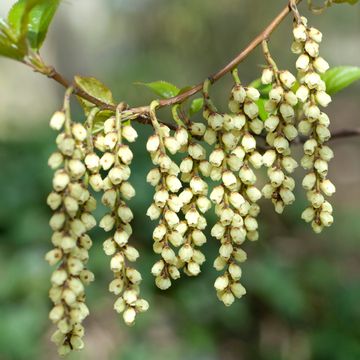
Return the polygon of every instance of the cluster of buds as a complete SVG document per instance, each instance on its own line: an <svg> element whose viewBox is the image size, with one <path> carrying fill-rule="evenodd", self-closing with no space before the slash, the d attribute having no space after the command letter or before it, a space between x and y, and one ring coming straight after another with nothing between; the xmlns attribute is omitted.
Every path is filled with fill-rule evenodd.
<svg viewBox="0 0 360 360"><path fill-rule="evenodd" d="M248 258L242 246L246 240L255 241L259 238L257 217L260 212L258 202L262 195L271 200L277 213L282 213L286 205L294 203L295 180L290 176L298 165L291 155L290 144L300 133L306 137L301 165L308 171L302 182L311 205L302 212L302 217L318 233L333 223L332 207L324 197L334 195L335 187L327 177L328 163L333 157L333 151L325 144L330 138L329 117L319 109L328 105L331 100L321 76L330 66L318 53L322 35L317 29L307 26L307 21L295 12L293 52L299 55L296 64L300 86L295 91L296 79L288 70L279 70L268 49L267 41L263 41L263 49L268 65L262 72L261 83L271 88L265 106L268 117L263 121L259 119L258 101L261 93L255 88L242 86L236 69L232 73L235 83L231 91L228 114L219 112L209 98L210 80L205 81L203 91L205 105L202 113L207 123L190 123L178 103L172 109L177 128L159 123L155 111L159 105L158 101L151 102L149 114L155 132L147 141L146 148L155 167L148 172L147 180L156 190L146 215L159 222L153 232L153 251L161 257L151 268L157 287L165 291L183 272L189 276L198 276L206 257L200 249L207 241L205 233L207 222L204 215L214 203L217 220L211 231L211 236L220 242L219 253L212 266L220 273L213 284L219 300L228 306L247 292L242 284L242 263ZM97 223L92 214L96 207L96 201L89 191L90 186L94 192L102 191L102 203L109 209L100 222L100 227L110 234L103 244L105 254L111 257L110 266L113 276L108 289L117 297L113 307L128 326L134 324L136 315L147 310L150 304L140 296L141 273L130 265L139 258L139 251L128 243L133 231L131 225L134 216L127 203L136 193L129 181L133 154L128 144L134 142L138 136L136 131L127 121L134 118L135 113L119 105L114 116L107 119L97 134L93 134L93 125L98 109L92 108L84 125L72 122L70 115L71 88L66 92L63 111L56 112L49 123L52 128L61 132L56 139L58 150L49 157L49 165L55 172L53 179L53 190L46 200L53 212L50 223L54 248L46 254L46 260L57 267L51 277L50 298L54 304L49 317L58 326L51 339L57 344L60 356L83 347L84 328L82 323L89 313L85 300L85 288L95 277L86 267L92 242L88 233ZM255 173L264 164L267 168L268 180L261 192L256 186L257 178ZM268 149L261 155L255 138L262 133L264 127ZM295 121L298 102L303 116L296 129ZM179 166L170 157L178 153L185 153ZM205 178L210 178L215 184L208 197L209 188ZM211 148L208 158L202 141Z"/></svg>
<svg viewBox="0 0 360 360"><path fill-rule="evenodd" d="M331 181L327 179L328 169L328 163L333 157L333 152L325 143L329 140L331 135L328 128L330 123L329 118L325 113L320 110L319 106L325 107L331 102L331 98L326 92L326 86L320 75L327 71L329 67L328 63L319 55L319 45L322 40L322 35L320 31L312 27L307 27L307 20L301 17L301 22L295 23L293 33L295 40L292 46L292 51L299 56L296 63L300 85L296 93L297 97L301 101L304 118L298 125L298 129L300 133L308 137L308 139L304 144L304 155L301 161L302 167L310 172L303 179L302 185L307 191L307 195L310 205L302 214L302 218L307 222L311 223L313 229L316 233L320 233L324 227L330 226L333 222L332 207L328 201L326 201L324 196L332 196L335 192L335 187Z"/></svg>
<svg viewBox="0 0 360 360"><path fill-rule="evenodd" d="M269 64L263 71L261 79L264 85L271 85L271 89L269 92L269 99L265 104L265 109L269 115L263 124L267 132L266 141L270 148L263 155L263 163L268 169L267 174L270 181L261 189L264 197L271 200L277 213L281 214L285 206L291 204L296 200L293 191L295 184L294 179L288 175L292 173L298 165L291 155L290 143L297 137L298 133L294 125L295 113L294 107L298 104L298 100L294 92L291 90L297 79L288 71L279 71L268 50L266 40L263 43L264 54Z"/></svg>
<svg viewBox="0 0 360 360"><path fill-rule="evenodd" d="M121 141L124 137L128 142L133 142L137 137L136 131L130 125L122 126L120 116L108 118L104 124L104 140L103 144L105 152L100 160L100 164L103 170L107 171L107 176L104 178L102 187L104 192L102 198L102 202L110 211L100 220L100 226L104 231L108 232L112 231L111 237L105 240L103 244L104 251L106 255L111 256L110 267L114 274L114 278L109 285L109 291L118 297L114 304L115 311L122 314L124 322L128 325L134 324L137 313L146 311L149 307L148 302L140 297L140 285L142 278L140 272L127 263L134 262L139 258L139 252L133 246L129 245L129 239L132 234L132 228L130 224L133 218L133 213L125 202L135 196L135 190L128 181L131 173L130 166L133 158L133 154L129 146Z"/></svg>
<svg viewBox="0 0 360 360"><path fill-rule="evenodd" d="M184 183L188 184L179 195L180 200L182 203L182 210L185 220L181 221L183 230L183 243L178 253L180 265L188 276L197 276L201 270L201 266L205 261L205 255L196 247L200 247L206 243L206 237L203 231L207 225L207 221L203 215L211 208L211 203L207 196L208 192L208 186L203 177L209 176L211 167L209 163L206 159L206 151L202 145L191 138L187 148L188 156L183 159L180 165L181 179ZM190 129L190 135L203 138L206 131L206 126L201 123L192 123Z"/></svg>
<svg viewBox="0 0 360 360"><path fill-rule="evenodd" d="M172 137L170 133L170 129L166 126L157 122L154 107L151 114L155 133L149 137L146 147L151 156L152 163L157 167L150 170L147 176L147 182L151 184L155 188L154 201L147 210L147 214L151 220L159 219L159 223L155 228L152 236L154 241L153 246L154 253L161 255L161 259L154 264L151 271L155 278L155 283L158 288L165 290L171 286L171 280L177 280L180 276L179 268L181 262L174 249L184 244L184 235L188 227L185 222L180 221L179 214L183 205L182 201L177 194L182 187L182 183L178 177L180 170L179 166L167 155L167 151L174 154L188 145L188 132L183 128L179 128Z"/></svg>
<svg viewBox="0 0 360 360"><path fill-rule="evenodd" d="M82 339L84 332L84 328L81 323L88 316L89 311L85 303L85 288L94 278L94 274L85 267L89 257L88 251L92 244L91 238L86 233L96 225L96 221L91 213L96 207L96 202L86 188L87 171L84 160L87 149L86 141L87 137L87 131L81 123L72 123L70 117L62 111L54 113L49 125L56 130L61 130L65 124L65 131L59 134L56 140L58 151L52 154L49 159L49 166L56 171L53 178L53 190L47 198L47 203L54 212L50 220L50 226L54 232L52 238L54 249L48 252L45 258L52 265L57 265L57 269L53 273L51 277L52 286L49 293L50 297L54 305L49 315L51 321L57 325L57 329L52 336L52 341L56 343L60 355L65 355L72 350L82 349L84 345Z"/></svg>
<svg viewBox="0 0 360 360"><path fill-rule="evenodd" d="M219 255L214 262L214 269L225 272L215 280L214 286L218 297L226 306L230 306L236 298L240 298L246 293L245 288L240 284L241 272L240 263L246 260L246 254L240 247L246 239L253 240L258 240L258 224L256 218L260 210L257 202L261 197L261 193L255 186L256 176L252 168L260 168L262 164L262 155L256 151L256 141L253 134L260 134L263 128L263 123L258 117L258 107L255 102L259 99L259 92L254 88L245 88L239 82L233 87L229 106L231 114L219 114L209 100L204 110L204 116L208 123L210 133L214 132L216 136L206 136L216 146L208 158L211 166L210 179L222 182L211 191L210 198L215 205L215 210L218 220L211 230L211 235L220 241ZM208 92L204 91L206 97Z"/></svg>

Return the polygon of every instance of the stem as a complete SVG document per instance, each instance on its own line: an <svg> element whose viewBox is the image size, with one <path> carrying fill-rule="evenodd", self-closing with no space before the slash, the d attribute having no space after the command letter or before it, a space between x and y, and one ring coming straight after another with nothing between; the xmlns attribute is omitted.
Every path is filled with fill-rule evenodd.
<svg viewBox="0 0 360 360"><path fill-rule="evenodd" d="M241 82L239 77L238 70L236 67L235 69L234 69L231 71L234 81L236 85L241 85Z"/></svg>
<svg viewBox="0 0 360 360"><path fill-rule="evenodd" d="M296 4L300 3L303 0L291 0L265 29L254 39L234 58L225 66L209 78L212 84L234 69L264 40L268 38L271 34L281 23L291 11L295 14L294 5L296 10ZM158 107L163 107L181 103L188 99L190 97L202 91L203 85L203 81L201 83L191 88L187 91L181 94L168 99L159 100ZM79 96L89 101L95 105L101 110L110 110L116 113L116 105L106 103L98 99L93 97L74 85L74 93ZM42 68L36 68L31 64L27 64L37 71L51 78L63 86L67 88L71 85L65 78L52 67ZM142 106L130 109L129 110L134 114L136 114L140 117L135 119L141 123L148 123L147 119L151 110L149 106Z"/></svg>
<svg viewBox="0 0 360 360"><path fill-rule="evenodd" d="M97 108L93 108L90 112L88 116L86 121L87 135L87 144L90 151L93 151L93 142L92 133L94 120L96 116L96 115L99 111L99 109Z"/></svg>
<svg viewBox="0 0 360 360"><path fill-rule="evenodd" d="M179 127L183 127L186 128L185 124L184 123L180 117L178 113L178 110L180 105L178 104L177 104L172 107L172 115L174 120L177 124Z"/></svg>
<svg viewBox="0 0 360 360"><path fill-rule="evenodd" d="M74 90L71 86L66 90L64 98L63 110L65 114L65 131L68 136L71 135L71 118L70 99L72 94Z"/></svg>

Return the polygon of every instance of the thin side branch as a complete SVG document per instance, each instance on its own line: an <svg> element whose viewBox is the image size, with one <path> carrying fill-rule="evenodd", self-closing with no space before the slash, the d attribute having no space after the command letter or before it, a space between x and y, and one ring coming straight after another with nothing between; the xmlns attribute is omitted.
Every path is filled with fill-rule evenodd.
<svg viewBox="0 0 360 360"><path fill-rule="evenodd" d="M41 67L37 67L30 63L25 63L33 68L33 70L41 73L54 80L66 88L72 87L74 94L88 101L96 106L99 110L109 110L115 112L120 108L127 111L132 114L133 120L143 124L152 124L150 117L150 106L144 106L133 108L128 108L126 104L122 103L118 106L104 102L92 96L67 80L52 67L45 66ZM232 71L256 48L261 44L265 45L269 37L285 18L290 13L292 12L296 21L300 16L296 6L303 0L289 0L288 4L257 37L252 40L242 51L225 66L207 79L212 83L216 82L228 73ZM192 96L202 91L204 83L202 82L179 95L171 98L158 101L158 108L163 107L170 106L182 103ZM332 140L357 136L360 136L360 127L353 129L343 129L332 133ZM171 130L177 127L171 124L165 123ZM300 136L297 143L300 144L304 142Z"/></svg>
<svg viewBox="0 0 360 360"><path fill-rule="evenodd" d="M233 59L224 67L216 73L209 77L212 83L213 83L220 79L235 68L264 40L268 39L272 32L276 29L289 13L294 11L293 4L298 4L303 0L291 0L288 4L258 36L254 39ZM182 103L190 97L202 91L203 83L200 83L187 91L177 96L167 99L159 100L159 107L164 107ZM75 94L89 101L98 107L99 109L106 110L116 111L116 106L111 104L105 103L100 100L95 98L73 85ZM47 71L42 71L38 69L33 69L40 72L67 88L72 84L53 68L48 68ZM150 106L143 106L129 109L132 113L147 117L150 110ZM140 122L144 122L144 118L142 116Z"/></svg>

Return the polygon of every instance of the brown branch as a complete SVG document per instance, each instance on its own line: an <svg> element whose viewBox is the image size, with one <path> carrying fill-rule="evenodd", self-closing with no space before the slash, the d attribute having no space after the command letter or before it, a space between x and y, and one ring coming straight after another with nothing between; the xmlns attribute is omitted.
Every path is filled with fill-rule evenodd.
<svg viewBox="0 0 360 360"><path fill-rule="evenodd" d="M280 24L290 12L293 12L295 20L300 16L296 6L301 0L289 0L288 4L273 20L258 36L254 39L233 59L224 67L216 73L208 78L213 83L220 79L225 75L234 69L256 48L264 41L266 41L272 33ZM116 111L117 106L112 104L106 103L92 96L84 91L75 84L72 84L53 68L45 65L40 58L38 58L40 66L34 65L33 63L23 62L33 68L34 71L39 72L54 80L66 88L74 87L73 93L79 96L93 104L101 110L105 110ZM159 100L159 107L164 107L182 103L190 97L203 90L203 82L181 94L168 99ZM133 108L128 108L126 104L122 103L122 109L127 110L134 115L139 115L134 120L142 124L152 124L149 116L150 106L145 106ZM332 133L331 140L360 136L360 127L353 129L342 129ZM299 137L292 143L297 144L303 144L307 138ZM165 123L170 129L176 129L175 125ZM266 145L262 148L266 149Z"/></svg>
<svg viewBox="0 0 360 360"><path fill-rule="evenodd" d="M81 89L75 84L74 87L74 93L77 95L90 102L102 110L107 110L116 111L116 106L111 104L106 103L92 96ZM47 75L47 76L58 82L58 83L67 88L72 85L59 73L53 68L52 67Z"/></svg>
<svg viewBox="0 0 360 360"><path fill-rule="evenodd" d="M352 137L360 136L360 128L356 128L352 129L342 129L335 131L334 130L331 134L331 138L328 140L330 141ZM303 136L299 136L292 142L294 145L298 145L303 144L308 140L308 138Z"/></svg>
<svg viewBox="0 0 360 360"><path fill-rule="evenodd" d="M288 4L258 36L254 39L233 59L224 67L216 73L209 77L212 83L215 82L234 69L240 63L264 40L268 39L271 34L285 18L290 12L294 12L294 6L303 0L290 0ZM159 100L159 108L181 103L202 90L203 84L202 82L181 94L168 99ZM97 106L99 109L106 110L116 111L116 105L106 103L90 95L74 85L74 93ZM46 75L65 87L69 87L71 84L60 74L54 68L50 67L39 69L32 66L34 70ZM149 106L143 106L129 109L134 115L137 114L141 117L135 120L145 123L148 123L147 118L150 110Z"/></svg>
<svg viewBox="0 0 360 360"><path fill-rule="evenodd" d="M331 138L330 140L334 140L339 139L351 137L360 136L360 128L356 128L352 129L341 129L332 133Z"/></svg>
<svg viewBox="0 0 360 360"><path fill-rule="evenodd" d="M262 41L267 40L271 34L280 24L286 17L289 13L293 11L294 3L297 4L303 0L297 0L295 1L290 1L288 5L282 10L266 28L254 39L233 59L224 67L216 73L208 78L212 81L212 84L218 80L238 66L254 49L262 43ZM168 99L160 100L160 107L170 106L178 103L182 103L190 97L201 91L203 87L203 82L183 93L174 97ZM144 107L132 108L131 110L132 112L141 114L142 113L149 113L149 106L142 106Z"/></svg>

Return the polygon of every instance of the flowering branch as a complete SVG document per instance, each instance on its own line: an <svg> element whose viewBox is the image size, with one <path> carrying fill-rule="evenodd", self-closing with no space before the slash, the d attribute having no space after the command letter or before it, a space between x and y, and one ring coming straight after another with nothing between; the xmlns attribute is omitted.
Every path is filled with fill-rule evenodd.
<svg viewBox="0 0 360 360"><path fill-rule="evenodd" d="M296 13L294 10L294 6L303 0L290 0L288 5L282 9L282 10L262 32L255 38L234 58L225 66L216 73L209 77L210 81L213 83L220 79L225 75L233 70L239 64L259 45L271 35L273 31L277 28L290 12ZM167 99L159 100L159 107L164 107L182 103L192 96L202 91L203 85L203 81L201 83L178 95ZM27 63L30 66L36 71L41 73L51 78L63 86L67 88L72 84L52 67L46 66L47 65L40 66ZM110 104L102 101L90 95L75 85L74 86L74 93L95 105L102 110L107 110L116 111L116 105ZM143 106L129 109L129 112L140 117L134 120L144 123L151 123L145 119L147 119L150 111L150 106Z"/></svg>

